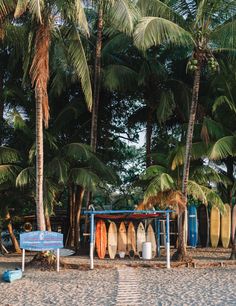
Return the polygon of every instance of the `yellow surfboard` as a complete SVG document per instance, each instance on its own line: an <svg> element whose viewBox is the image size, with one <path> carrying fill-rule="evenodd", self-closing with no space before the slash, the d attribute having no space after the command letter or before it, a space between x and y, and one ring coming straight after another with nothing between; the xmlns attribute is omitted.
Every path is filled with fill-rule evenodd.
<svg viewBox="0 0 236 306"><path fill-rule="evenodd" d="M218 246L220 234L220 213L218 208L216 207L212 207L210 217L210 235L211 243L212 247L216 248Z"/></svg>
<svg viewBox="0 0 236 306"><path fill-rule="evenodd" d="M231 209L229 204L225 204L225 211L223 215L221 217L221 241L224 248L228 248L229 246L231 234Z"/></svg>

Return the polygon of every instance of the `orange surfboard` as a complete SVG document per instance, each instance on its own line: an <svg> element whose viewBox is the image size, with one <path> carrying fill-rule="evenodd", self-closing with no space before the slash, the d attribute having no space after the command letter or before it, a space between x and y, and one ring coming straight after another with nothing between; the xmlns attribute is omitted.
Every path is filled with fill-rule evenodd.
<svg viewBox="0 0 236 306"><path fill-rule="evenodd" d="M99 220L96 225L96 249L98 256L100 259L104 259L106 254L107 242L107 232L105 223L103 220Z"/></svg>

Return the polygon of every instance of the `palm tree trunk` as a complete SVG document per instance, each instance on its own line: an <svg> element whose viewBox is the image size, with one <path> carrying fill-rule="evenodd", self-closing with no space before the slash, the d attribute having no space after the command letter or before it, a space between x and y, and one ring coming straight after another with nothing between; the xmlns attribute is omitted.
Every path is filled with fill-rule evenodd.
<svg viewBox="0 0 236 306"><path fill-rule="evenodd" d="M91 147L94 153L95 152L96 152L97 145L97 141L98 113L100 96L101 74L101 57L102 43L103 21L103 0L100 0L98 6L98 20L97 35L97 39L95 55L95 61L94 80L94 84L93 101L92 114L91 135Z"/></svg>
<svg viewBox="0 0 236 306"><path fill-rule="evenodd" d="M151 150L152 132L152 111L151 107L147 106L147 116L146 133L146 167L147 169L150 165L151 167Z"/></svg>
<svg viewBox="0 0 236 306"><path fill-rule="evenodd" d="M46 128L48 126L49 116L49 110L48 99L47 86L49 78L49 53L51 37L49 23L48 25L49 17L41 24L38 27L35 39L35 50L33 59L32 64L30 70L30 75L32 84L35 88L36 112L36 204L37 224L38 230L45 231L45 221L43 201L43 164L44 160L43 143L43 120Z"/></svg>
<svg viewBox="0 0 236 306"><path fill-rule="evenodd" d="M21 253L21 250L18 242L15 236L12 225L11 220L10 214L8 211L6 214L6 218L5 218L8 224L7 225L8 231L13 245L15 250L17 253Z"/></svg>
<svg viewBox="0 0 236 306"><path fill-rule="evenodd" d="M233 241L231 253L230 259L232 260L236 260L236 228L235 230L234 241Z"/></svg>
<svg viewBox="0 0 236 306"><path fill-rule="evenodd" d="M45 209L45 218L46 230L48 231L52 231L50 217L48 212L48 208L46 206Z"/></svg>
<svg viewBox="0 0 236 306"><path fill-rule="evenodd" d="M36 99L36 208L37 222L37 226L38 230L44 231L45 229L44 207L43 202L43 162L44 158L43 145L43 116L42 105L40 99Z"/></svg>
<svg viewBox="0 0 236 306"><path fill-rule="evenodd" d="M77 187L76 200L76 210L77 208L76 216L75 233L75 246L76 252L78 252L79 246L80 228L80 222L82 206L85 190L85 189L81 187Z"/></svg>
<svg viewBox="0 0 236 306"><path fill-rule="evenodd" d="M187 205L187 187L189 176L190 165L191 155L192 144L194 128L198 101L200 85L201 65L199 64L198 68L195 72L194 76L194 80L192 98L190 113L188 127L186 142L186 146L184 164L183 176L182 185L182 192ZM178 259L182 260L187 256L186 248L185 233L186 211L179 214L179 228L178 251Z"/></svg>
<svg viewBox="0 0 236 306"><path fill-rule="evenodd" d="M95 56L95 60L94 81L93 100L92 115L91 130L90 141L90 145L91 147L93 152L96 152L97 146L97 142L98 120L98 114L100 98L101 76L101 57L102 45L103 23L103 0L99 0L98 5L98 19L97 34L97 38ZM87 195L86 204L86 208L87 210L91 202L92 193L88 191ZM88 218L86 215L85 224L85 230L87 233L88 222ZM85 240L86 242L86 238L85 236Z"/></svg>

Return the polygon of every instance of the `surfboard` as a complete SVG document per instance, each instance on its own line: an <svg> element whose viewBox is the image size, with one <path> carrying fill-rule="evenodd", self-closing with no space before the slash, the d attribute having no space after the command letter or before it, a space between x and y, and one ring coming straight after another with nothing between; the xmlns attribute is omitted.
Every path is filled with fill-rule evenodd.
<svg viewBox="0 0 236 306"><path fill-rule="evenodd" d="M133 258L136 252L136 235L135 228L132 222L129 222L127 236L127 246L129 254L130 257Z"/></svg>
<svg viewBox="0 0 236 306"><path fill-rule="evenodd" d="M127 248L127 233L125 225L124 221L123 223L122 221L119 227L118 236L118 249L117 247L118 253L123 252L126 254Z"/></svg>
<svg viewBox="0 0 236 306"><path fill-rule="evenodd" d="M113 222L111 222L109 226L108 233L108 253L111 259L114 259L116 255L117 251L117 227L115 223Z"/></svg>
<svg viewBox="0 0 236 306"><path fill-rule="evenodd" d="M232 211L232 242L234 242L235 233L236 227L236 205L235 205Z"/></svg>
<svg viewBox="0 0 236 306"><path fill-rule="evenodd" d="M147 230L146 240L147 242L151 242L152 248L152 257L153 259L156 255L156 251L157 247L155 234L153 228L151 224L149 224Z"/></svg>
<svg viewBox="0 0 236 306"><path fill-rule="evenodd" d="M208 210L206 206L207 205L202 204L198 207L197 211L198 221L198 229L199 239L201 247L207 247L209 243L209 219Z"/></svg>
<svg viewBox="0 0 236 306"><path fill-rule="evenodd" d="M224 206L225 210L224 214L222 214L221 219L221 240L223 248L228 248L230 242L231 232L231 209L229 204L225 204Z"/></svg>
<svg viewBox="0 0 236 306"><path fill-rule="evenodd" d="M189 246L194 247L198 246L197 245L198 239L198 231L197 214L197 210L195 206L193 205L192 205L188 207L188 236Z"/></svg>
<svg viewBox="0 0 236 306"><path fill-rule="evenodd" d="M216 207L212 207L210 217L210 235L211 243L212 247L216 248L218 246L220 234L220 213L218 208Z"/></svg>
<svg viewBox="0 0 236 306"><path fill-rule="evenodd" d="M103 220L99 220L96 225L96 239L96 249L98 256L100 259L104 259L105 258L107 243L107 232L105 223Z"/></svg>
<svg viewBox="0 0 236 306"><path fill-rule="evenodd" d="M142 256L142 250L143 242L146 242L146 237L145 230L144 226L142 222L140 222L137 229L137 252L140 257Z"/></svg>

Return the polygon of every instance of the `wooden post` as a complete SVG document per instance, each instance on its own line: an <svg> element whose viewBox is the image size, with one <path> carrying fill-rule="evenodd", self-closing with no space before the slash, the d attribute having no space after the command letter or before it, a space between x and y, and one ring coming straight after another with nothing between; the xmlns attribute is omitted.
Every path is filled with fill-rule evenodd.
<svg viewBox="0 0 236 306"><path fill-rule="evenodd" d="M24 272L25 264L25 249L23 249L22 252L22 272Z"/></svg>

